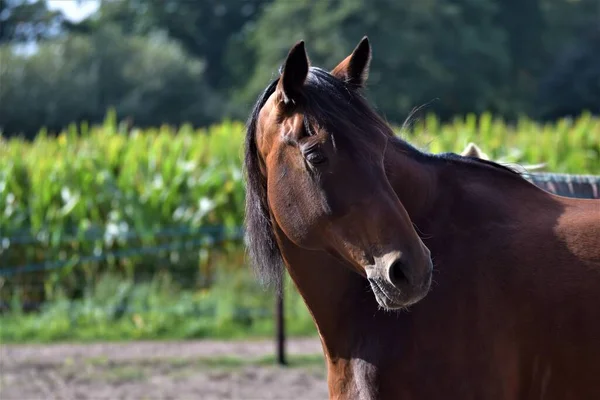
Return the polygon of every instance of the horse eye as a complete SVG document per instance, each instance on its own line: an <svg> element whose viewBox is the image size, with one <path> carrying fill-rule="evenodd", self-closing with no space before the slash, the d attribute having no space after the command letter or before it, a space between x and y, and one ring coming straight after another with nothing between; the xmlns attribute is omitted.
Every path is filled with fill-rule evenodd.
<svg viewBox="0 0 600 400"><path fill-rule="evenodd" d="M325 163L326 159L326 158L322 152L315 150L305 153L305 157L307 161L314 165L317 165Z"/></svg>

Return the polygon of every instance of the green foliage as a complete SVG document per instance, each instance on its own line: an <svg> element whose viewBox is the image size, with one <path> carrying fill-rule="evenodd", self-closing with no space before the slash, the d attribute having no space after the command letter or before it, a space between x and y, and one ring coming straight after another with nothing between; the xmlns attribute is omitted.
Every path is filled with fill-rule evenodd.
<svg viewBox="0 0 600 400"><path fill-rule="evenodd" d="M422 2L401 2L381 0L374 3L361 1L342 2L331 0L315 3L308 1L289 2L281 0L266 9L253 38L258 54L258 63L251 93L264 84L282 61L291 44L300 39L306 39L309 55L315 64L331 69L349 54L362 36L367 33L373 44L374 52L370 77L368 82L379 109L395 122L401 122L412 108L439 98L429 107L445 118L455 114L463 114L470 111L479 113L488 110L504 112L506 98L494 89L498 81L506 81L510 59L505 44L505 34L498 22L498 8L493 0L477 1L457 1L438 0Z"/></svg>
<svg viewBox="0 0 600 400"><path fill-rule="evenodd" d="M331 69L348 55L364 33L368 33L373 45L373 60L368 86L379 109L392 120L399 123L414 107L434 101L428 108L445 117L470 111L479 113L489 109L502 112L497 93L491 90L496 81L505 79L503 73L508 58L503 43L504 35L495 22L497 9L493 1L466 2L462 4L441 0L409 3L381 0L374 4L360 1L341 2L333 1L319 2L319 7L313 7L312 2L294 2L294 7L285 1L279 1L267 10L256 32L255 42L261 55L257 71L266 71L257 77L259 81L266 81L265 73L271 72L284 55L278 49L287 47L301 36L306 38L310 58L317 64Z"/></svg>
<svg viewBox="0 0 600 400"><path fill-rule="evenodd" d="M146 35L158 32L164 33L177 42L191 55L205 60L207 81L211 87L222 93L228 92L232 86L239 86L242 79L246 79L249 65L253 62L251 53L246 50L245 41L247 32L259 15L263 7L269 4L272 0L211 0L197 1L129 0L127 1L108 1L103 3L96 17L71 26L70 31L90 33L98 31L106 24L117 25L128 35Z"/></svg>
<svg viewBox="0 0 600 400"><path fill-rule="evenodd" d="M544 16L544 22L546 26L543 36L543 46L550 52L555 52L566 48L585 35L592 29L598 25L598 17L600 14L600 3L596 0L579 0L575 1L555 0L538 0ZM557 54L553 54L553 60Z"/></svg>
<svg viewBox="0 0 600 400"><path fill-rule="evenodd" d="M470 113L464 117L455 117L450 123L442 124L435 116L431 115L415 123L413 128L403 135L408 141L416 144L433 153L449 151L460 153L469 142L478 143L494 161L525 164L546 163L548 171L559 173L584 174L600 174L600 119L585 113L574 119L570 118L560 119L554 124L548 123L542 124L521 115L514 124L507 124L500 118L495 118L489 113L484 113L479 116Z"/></svg>
<svg viewBox="0 0 600 400"><path fill-rule="evenodd" d="M243 118L258 94L275 75L292 43L304 38L313 64L331 69L348 54L364 34L369 35L375 52L367 92L388 119L399 125L414 107L425 105L447 124L430 115L400 134L424 150L460 152L470 140L478 144L495 160L527 164L546 162L550 171L600 174L600 120L585 114L575 120L565 119L551 125L533 122L522 115L550 118L600 112L597 22L600 4L597 0L428 0L416 2L349 0L251 0L199 1L155 0L103 1L98 13L80 23L67 22L59 13L48 11L45 1L0 0L0 129L4 134L25 133L35 141L0 138L0 306L12 305L13 312L2 317L2 338L10 341L108 338L234 336L243 332L270 333L272 318L253 315L273 300L249 280L238 228L242 224L244 191L241 170L242 123L229 122L199 130L191 126L207 126L227 116ZM291 318L292 332L307 332L313 327L303 304L294 293ZM40 315L21 315L20 309L30 303L47 302ZM114 112L101 127L88 125L101 122L109 106L127 123L117 124ZM76 122L54 139L48 134ZM26 53L32 42L37 43L37 52ZM148 129L129 131L132 124ZM512 122L494 118L487 110Z"/></svg>
<svg viewBox="0 0 600 400"><path fill-rule="evenodd" d="M374 53L368 87L380 110L393 122L401 123L413 108L425 105L445 120L471 112L478 113L490 111L512 119L524 114L532 115L535 111L533 102L539 80L565 42L576 37L582 26L597 23L598 2L594 0L567 2L556 0L501 1L497 0L435 0L408 2L385 0L368 1L358 0L345 1L325 0L319 2L276 0L263 12L251 37L250 45L255 49L257 62L254 75L241 96L247 103L274 76L292 44L301 38L306 41L309 55L314 64L331 69L348 55L364 34L369 35ZM562 37L558 38L554 32L560 30Z"/></svg>
<svg viewBox="0 0 600 400"><path fill-rule="evenodd" d="M36 272L9 279L0 292L7 296L18 286L41 280L45 284L36 291L22 293L23 300L33 301L51 297L59 288L72 296L81 296L81 288L92 284L98 275L108 270L130 277L149 275L166 269L190 285L211 283L214 258L229 253L233 265L243 265L243 254L238 229L243 224L244 194L241 161L244 126L238 122L225 122L207 129L194 130L188 125L176 129L165 126L127 133L116 123L114 114L110 114L103 126L72 126L54 139L41 132L33 142L16 139L0 140L0 204L5 205L0 215L0 230L2 234L2 269L54 261L69 263L67 267L46 272ZM488 114L479 116L471 115L443 125L432 114L402 133L410 142L434 153L446 151L460 152L469 141L477 142L493 159L524 163L546 162L550 171L576 173L600 173L600 120L584 115L576 120L564 120L555 125L541 125L522 117L514 127Z"/></svg>
<svg viewBox="0 0 600 400"><path fill-rule="evenodd" d="M563 116L576 115L582 110L587 110L595 114L600 114L600 27L596 26L588 32L574 45L561 55L556 64L541 83L539 103L539 113L543 118L552 119Z"/></svg>
<svg viewBox="0 0 600 400"><path fill-rule="evenodd" d="M594 72L595 47L582 39L598 24L599 0L431 0L404 2L389 0L205 0L201 1L155 0L102 1L97 12L81 22L68 21L61 14L48 11L44 1L0 0L0 42L9 47L1 49L0 128L6 135L24 131L32 136L40 125L56 131L71 122L99 122L106 107L115 107L122 118L131 117L137 126L190 123L203 127L224 118L242 119L268 81L277 75L278 68L294 41L305 39L313 64L330 69L346 57L364 34L372 39L374 55L369 82L370 95L388 120L400 125L414 108L421 107L448 122L454 116L489 111L513 121L523 114L538 118L550 118L596 111L598 92ZM40 53L27 57L14 55L12 51L32 48L27 40L39 42ZM578 55L564 53L573 45L580 48Z"/></svg>
<svg viewBox="0 0 600 400"><path fill-rule="evenodd" d="M7 43L21 43L46 39L55 36L59 28L63 22L63 17L61 13L49 10L45 0L0 0L0 44Z"/></svg>
<svg viewBox="0 0 600 400"><path fill-rule="evenodd" d="M0 315L0 343L75 341L119 341L123 340L216 338L229 339L255 337L271 337L274 330L274 296L271 292L263 291L245 269L232 273L222 274L211 289L192 290L183 288L172 281L167 274L157 275L151 282L137 283L110 275L104 275L83 299L73 301L63 294L46 304L40 312L26 314L19 311L19 305L15 304L12 312ZM313 321L301 298L288 282L285 295L286 332L292 336L317 334Z"/></svg>
<svg viewBox="0 0 600 400"><path fill-rule="evenodd" d="M25 132L32 137L42 125L56 132L73 121L100 122L107 107L114 107L120 117L129 117L139 126L155 126L164 123L182 123L187 121L196 125L203 125L211 121L219 112L221 99L209 90L204 80L204 63L187 55L178 44L158 35L146 37L124 36L117 28L109 25L89 36L69 36L62 39L40 43L37 52L31 55L22 54L7 46L0 47L0 104L0 129L7 133Z"/></svg>
<svg viewBox="0 0 600 400"><path fill-rule="evenodd" d="M55 270L47 275L43 292L28 293L25 299L31 301L50 296L58 286L68 290L71 296L76 295L78 289L92 282L98 272L108 269L133 277L137 272L148 274L166 268L189 283L210 284L210 272L201 273L212 257L211 249L231 250L229 242L219 243L219 236L234 237L243 217L243 189L239 147L242 141L243 127L240 123L224 123L206 130L195 130L186 125L177 130L164 126L144 132L135 130L129 135L119 129L112 116L103 125L90 128L82 125L79 133L74 125L54 139L42 133L31 143L16 139L0 141L0 204L6 205L0 217L0 232L11 239L0 252L3 267L42 263L48 261L74 262L80 257L90 260L71 267ZM38 272L22 279L39 282ZM115 258L114 252L130 251L130 255ZM166 245L170 248L156 252L152 250Z"/></svg>

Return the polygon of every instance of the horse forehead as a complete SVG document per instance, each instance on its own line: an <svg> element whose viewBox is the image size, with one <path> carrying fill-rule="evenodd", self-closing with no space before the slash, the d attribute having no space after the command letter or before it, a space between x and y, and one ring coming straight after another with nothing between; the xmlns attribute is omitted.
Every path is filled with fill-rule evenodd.
<svg viewBox="0 0 600 400"><path fill-rule="evenodd" d="M269 99L259 113L257 139L257 144L260 152L265 156L272 150L277 143L285 143L287 139L298 140L301 134L304 124L304 117L302 113L295 113L282 119L275 95L274 93Z"/></svg>
<svg viewBox="0 0 600 400"><path fill-rule="evenodd" d="M275 119L276 119L278 112L276 101L277 94L273 93L268 99L260 110L259 112L258 121L259 128L263 131L267 128L267 125L272 124Z"/></svg>
<svg viewBox="0 0 600 400"><path fill-rule="evenodd" d="M264 155L269 151L273 141L272 142L273 133L279 129L277 122L278 116L278 110L275 101L275 94L272 94L260 111L259 114L257 123L258 127L256 136L257 146L260 152Z"/></svg>

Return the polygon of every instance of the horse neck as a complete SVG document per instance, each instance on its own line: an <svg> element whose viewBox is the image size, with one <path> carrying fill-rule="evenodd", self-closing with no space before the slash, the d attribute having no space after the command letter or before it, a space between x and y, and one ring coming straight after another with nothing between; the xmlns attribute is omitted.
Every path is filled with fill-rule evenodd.
<svg viewBox="0 0 600 400"><path fill-rule="evenodd" d="M429 247L428 236L434 236L447 244L452 237L452 229L470 231L474 235L486 226L482 221L510 225L536 207L547 206L551 201L546 193L532 184L507 171L486 165L478 165L468 161L433 159L433 156L422 155L400 142L395 142L386 153L386 171L390 184L418 230L424 237L425 244Z"/></svg>
<svg viewBox="0 0 600 400"><path fill-rule="evenodd" d="M388 145L385 160L386 174L391 185L403 206L413 221L427 215L431 210L433 204L438 196L440 173L439 169L432 165L421 161L415 151L405 146L403 143L395 141Z"/></svg>
<svg viewBox="0 0 600 400"><path fill-rule="evenodd" d="M355 344L355 340L361 336L359 330L366 326L360 321L364 318L372 319L377 309L377 304L366 280L341 261L322 251L312 251L300 248L294 244L284 235L282 231L276 228L276 235L286 267L294 284L301 295L311 314L319 332L326 356L331 361L338 359L352 359L350 352Z"/></svg>

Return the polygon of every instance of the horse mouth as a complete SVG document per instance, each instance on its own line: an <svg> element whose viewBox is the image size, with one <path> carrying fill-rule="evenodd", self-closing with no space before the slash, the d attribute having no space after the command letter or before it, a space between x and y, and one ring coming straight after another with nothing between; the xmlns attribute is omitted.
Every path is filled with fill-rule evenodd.
<svg viewBox="0 0 600 400"><path fill-rule="evenodd" d="M368 279L376 300L380 307L386 309L390 310L394 310L401 309L407 306L405 305L395 299L396 296L391 295L383 289L381 284L374 280ZM398 291L395 288L394 291Z"/></svg>
<svg viewBox="0 0 600 400"><path fill-rule="evenodd" d="M419 290L414 293L407 293L394 287L389 287L385 283L375 279L368 279L378 305L385 310L396 310L405 309L409 306L415 304L425 297L428 291L429 290Z"/></svg>

